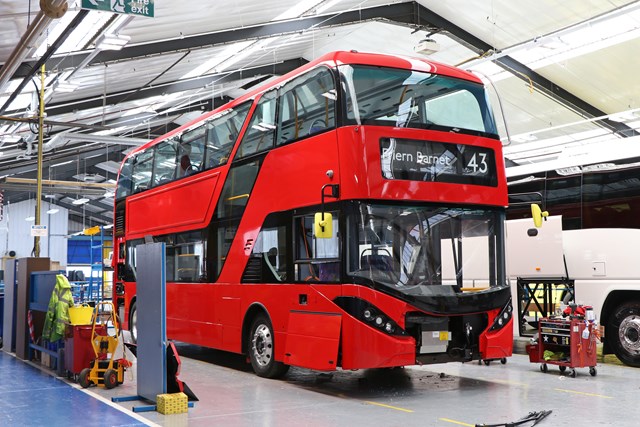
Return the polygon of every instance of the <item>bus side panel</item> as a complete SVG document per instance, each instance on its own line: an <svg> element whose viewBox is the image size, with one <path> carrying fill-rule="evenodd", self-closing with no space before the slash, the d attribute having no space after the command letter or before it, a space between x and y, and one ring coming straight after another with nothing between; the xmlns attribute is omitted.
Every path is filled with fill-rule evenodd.
<svg viewBox="0 0 640 427"><path fill-rule="evenodd" d="M343 320L342 335L342 352L341 365L343 369L360 369L416 365L416 347L415 340L410 337L390 336L349 316L345 316Z"/></svg>
<svg viewBox="0 0 640 427"><path fill-rule="evenodd" d="M214 196L220 172L216 171L215 173L205 173L193 179L178 181L173 185L159 187L131 197L127 199L126 217L127 231L129 238L141 235L161 232L168 229L175 231L202 228L208 224L215 207L215 201ZM135 216L129 213L135 211Z"/></svg>
<svg viewBox="0 0 640 427"><path fill-rule="evenodd" d="M513 348L513 318L511 318L506 325L496 332L490 332L486 331L481 334L479 338L479 344L481 356L484 359L499 359L512 356ZM494 323L490 320L489 324Z"/></svg>
<svg viewBox="0 0 640 427"><path fill-rule="evenodd" d="M241 342L242 322L248 327L253 321L252 312L256 308L266 312L271 321L275 338L275 360L286 361L285 348L290 354L288 363L311 369L333 370L337 364L337 351L340 337L341 311L331 300L340 294L341 285L275 284L241 284L236 286L244 304L240 311L244 314L237 318L240 326L236 327L236 320L225 321L223 334L226 344L227 334L232 335L237 339L237 346L233 347L225 346L228 351L241 352ZM293 311L299 315L290 316ZM333 360L333 367L328 363ZM299 321L304 324L295 324ZM288 342L291 336L292 342Z"/></svg>
<svg viewBox="0 0 640 427"><path fill-rule="evenodd" d="M338 363L338 354L342 316L332 313L326 313L291 311L289 315L287 336L284 359L284 363L296 366L303 366L311 369L322 370L335 370Z"/></svg>
<svg viewBox="0 0 640 427"><path fill-rule="evenodd" d="M216 321L220 308L215 294L216 290L216 284L183 283L167 283L167 334L168 338L204 346L220 348L222 343L222 327L220 321Z"/></svg>

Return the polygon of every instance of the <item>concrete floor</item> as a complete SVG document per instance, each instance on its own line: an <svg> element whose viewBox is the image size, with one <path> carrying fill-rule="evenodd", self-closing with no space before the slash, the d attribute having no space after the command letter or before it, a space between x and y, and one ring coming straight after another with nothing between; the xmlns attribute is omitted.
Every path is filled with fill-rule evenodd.
<svg viewBox="0 0 640 427"><path fill-rule="evenodd" d="M542 374L538 364L531 364L525 355L515 355L504 365L494 361L488 366L475 363L434 365L391 370L341 371L328 374L294 368L281 380L267 380L255 376L240 356L182 344L178 348L182 361L181 377L201 400L185 414L165 415L154 412L137 413L150 423L165 426L386 426L469 426L513 422L533 411L553 410L538 426L639 426L640 419L635 408L640 382L640 369L599 363L596 377L590 376L588 368L578 368L576 378L561 374L557 366L549 365L549 372ZM125 383L112 390L94 387L87 390L91 394L110 401L111 396L136 396L135 367L126 373ZM116 404L128 411L134 406L142 406L145 402L125 402Z"/></svg>

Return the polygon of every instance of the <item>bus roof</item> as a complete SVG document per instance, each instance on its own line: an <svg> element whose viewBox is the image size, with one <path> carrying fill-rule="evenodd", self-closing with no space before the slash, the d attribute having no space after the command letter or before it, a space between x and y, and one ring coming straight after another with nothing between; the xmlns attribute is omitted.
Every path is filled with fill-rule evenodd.
<svg viewBox="0 0 640 427"><path fill-rule="evenodd" d="M391 68L408 69L453 77L482 84L481 80L475 75L467 71L448 65L422 58L406 56L371 53L361 53L353 50L351 51L336 51L328 53L270 82L260 86L253 90L173 130L166 134L162 135L135 149L126 156L127 158L173 135L180 133L207 118L227 109L232 108L268 90L279 86L291 79L319 65L324 65L332 67L345 64L382 66Z"/></svg>

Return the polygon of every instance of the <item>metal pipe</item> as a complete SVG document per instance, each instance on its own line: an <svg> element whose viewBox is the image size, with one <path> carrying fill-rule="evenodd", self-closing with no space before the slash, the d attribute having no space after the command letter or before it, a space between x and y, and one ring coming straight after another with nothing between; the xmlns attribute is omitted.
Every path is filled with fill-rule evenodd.
<svg viewBox="0 0 640 427"><path fill-rule="evenodd" d="M16 47L12 52L9 57L0 70L0 92L2 92L17 69L22 63L33 45L53 20L53 18L47 17L41 9L38 13L21 38ZM57 8L68 0L52 0L52 7Z"/></svg>
<svg viewBox="0 0 640 427"><path fill-rule="evenodd" d="M37 174L37 191L36 200L35 225L40 225L41 200L42 196L42 177L43 149L44 115L45 110L44 106L45 102L45 64L42 64L41 69L41 80L40 95L39 116L38 143ZM34 255L36 258L40 256L40 236L36 235L34 238Z"/></svg>

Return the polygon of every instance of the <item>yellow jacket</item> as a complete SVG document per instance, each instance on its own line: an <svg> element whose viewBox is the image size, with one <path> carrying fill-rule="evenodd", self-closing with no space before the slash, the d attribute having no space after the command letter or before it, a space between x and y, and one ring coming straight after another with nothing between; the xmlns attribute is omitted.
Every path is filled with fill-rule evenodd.
<svg viewBox="0 0 640 427"><path fill-rule="evenodd" d="M56 277L56 284L49 302L47 314L46 315L42 337L51 342L56 341L64 337L66 325L70 323L69 314L69 307L73 307L74 303L70 284L65 275L59 274Z"/></svg>

